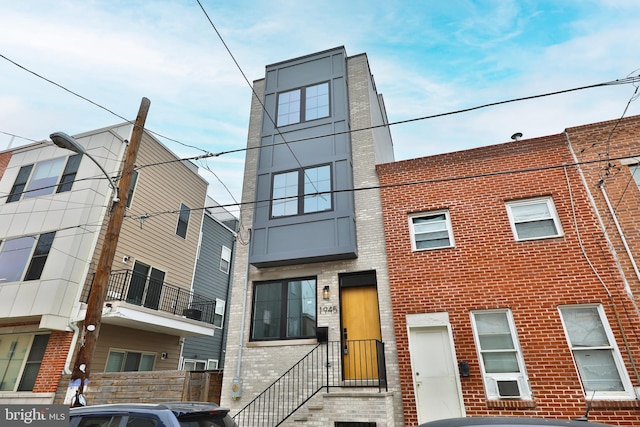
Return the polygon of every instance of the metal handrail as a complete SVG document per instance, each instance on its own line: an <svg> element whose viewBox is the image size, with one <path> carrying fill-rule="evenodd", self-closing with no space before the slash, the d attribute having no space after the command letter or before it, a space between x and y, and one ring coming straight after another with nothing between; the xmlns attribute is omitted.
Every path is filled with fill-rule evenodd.
<svg viewBox="0 0 640 427"><path fill-rule="evenodd" d="M237 413L233 417L239 427L268 426L279 426L315 395L324 389L328 394L331 388L342 387L377 387L379 392L387 389L386 363L384 353L384 343L378 340L352 340L350 341L332 341L317 345L298 362Z"/></svg>
<svg viewBox="0 0 640 427"><path fill-rule="evenodd" d="M120 301L197 320L210 324L214 324L215 316L215 301L179 287L149 277L143 274L136 273L131 270L121 270L112 272L106 291L105 301ZM87 302L91 290L90 286L82 295L81 302Z"/></svg>

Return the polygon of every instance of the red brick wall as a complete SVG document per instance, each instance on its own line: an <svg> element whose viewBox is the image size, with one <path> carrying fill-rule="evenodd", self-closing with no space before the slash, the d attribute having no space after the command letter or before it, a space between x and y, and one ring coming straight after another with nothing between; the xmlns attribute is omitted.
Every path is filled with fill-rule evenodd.
<svg viewBox="0 0 640 427"><path fill-rule="evenodd" d="M70 349L73 336L73 332L57 331L52 331L48 342L43 360L34 387L33 392L54 392L58 389L58 384L63 373L64 366Z"/></svg>
<svg viewBox="0 0 640 427"><path fill-rule="evenodd" d="M569 188L562 165L573 163L564 135L520 141L448 154L379 165L390 280L406 426L416 426L417 421L407 334L406 314L448 312L452 328L457 361L469 361L471 376L461 379L466 415L504 415L573 418L584 414L586 402L560 320L558 306L564 304L601 303L604 307L634 385L640 385L633 371L616 318L615 306L635 360L640 360L639 343L635 328L639 325L637 313L624 292L624 287L575 167L568 167ZM533 394L533 401L521 405L503 401L486 401L469 315L472 309L511 308ZM520 242L514 241L505 206L507 200L552 195L565 235L559 238ZM455 242L454 248L412 252L407 214L445 208L450 212ZM618 404L623 409L609 408L609 402L595 402L589 419L623 425L640 425L640 410L635 399ZM574 224L572 198L580 236L589 259L611 293L611 298L582 253ZM419 183L411 185L387 186L408 183Z"/></svg>
<svg viewBox="0 0 640 427"><path fill-rule="evenodd" d="M600 181L605 189L627 243L637 262L640 262L640 214L640 191L632 177L628 165L622 165L622 158L632 156L640 157L640 116L634 116L620 120L615 120L566 129L569 139L583 171L587 185L592 194L622 265L629 284L636 298L638 304L640 304L640 282L628 256L600 188Z"/></svg>

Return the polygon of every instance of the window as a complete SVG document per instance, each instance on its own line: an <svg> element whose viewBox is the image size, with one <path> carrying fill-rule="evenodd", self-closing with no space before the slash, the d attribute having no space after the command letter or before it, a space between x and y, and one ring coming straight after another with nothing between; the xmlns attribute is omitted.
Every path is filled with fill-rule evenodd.
<svg viewBox="0 0 640 427"><path fill-rule="evenodd" d="M559 219L556 212L552 199L549 197L508 202L506 205L511 225L517 241L523 240L538 239L561 236L562 232Z"/></svg>
<svg viewBox="0 0 640 427"><path fill-rule="evenodd" d="M278 96L277 127L318 119L330 116L329 97L329 82L319 84L315 85L280 93Z"/></svg>
<svg viewBox="0 0 640 427"><path fill-rule="evenodd" d="M274 340L304 338L315 338L316 322L316 278L306 278L281 281L256 283L254 287L251 340Z"/></svg>
<svg viewBox="0 0 640 427"><path fill-rule="evenodd" d="M184 359L183 364L183 370L190 371L202 371L207 369L207 361L203 360L188 359Z"/></svg>
<svg viewBox="0 0 640 427"><path fill-rule="evenodd" d="M410 229L412 240L412 249L415 251L420 250L453 247L454 243L449 211L439 211L426 214L423 213L409 216L409 221Z"/></svg>
<svg viewBox="0 0 640 427"><path fill-rule="evenodd" d="M134 170L133 170L129 189L127 199L126 207L131 207L133 197L138 177L138 171Z"/></svg>
<svg viewBox="0 0 640 427"><path fill-rule="evenodd" d="M186 238L187 231L190 213L190 209L185 205L181 204L176 232L176 236L177 235L183 238Z"/></svg>
<svg viewBox="0 0 640 427"><path fill-rule="evenodd" d="M145 371L151 371L154 369L155 359L155 353L146 353L121 350L110 350L108 356L105 368L105 372L122 372Z"/></svg>
<svg viewBox="0 0 640 427"><path fill-rule="evenodd" d="M224 319L225 313L226 302L223 300L216 298L216 301L214 313L214 320L213 325L222 328L224 323Z"/></svg>
<svg viewBox="0 0 640 427"><path fill-rule="evenodd" d="M27 236L4 240L4 242L0 241L0 283L5 283L23 280L36 280L40 278L55 236L55 232L49 232L38 236ZM26 269L28 261L30 263ZM33 249L35 242L35 251Z"/></svg>
<svg viewBox="0 0 640 427"><path fill-rule="evenodd" d="M601 305L581 305L577 306L565 306L559 308L569 346L572 352L582 383L587 398L607 398L634 397L634 392L629 380L603 309Z"/></svg>
<svg viewBox="0 0 640 427"><path fill-rule="evenodd" d="M220 270L228 274L230 270L231 254L231 249L225 246L222 246L221 255L220 266Z"/></svg>
<svg viewBox="0 0 640 427"><path fill-rule="evenodd" d="M331 169L330 165L311 167L282 173L274 174L272 189L272 206L271 211L272 217L278 217L332 210L331 177Z"/></svg>
<svg viewBox="0 0 640 427"><path fill-rule="evenodd" d="M30 334L18 334L14 335L6 335L0 336L0 372L4 372L0 381L0 391L32 391L35 384L49 338L49 334L42 334L38 335Z"/></svg>
<svg viewBox="0 0 640 427"><path fill-rule="evenodd" d="M48 160L34 164L21 167L7 199L7 203L17 201L23 198L32 198L51 194L55 191L59 193L71 190L82 156L78 154L65 159L64 157Z"/></svg>
<svg viewBox="0 0 640 427"><path fill-rule="evenodd" d="M219 363L220 362L216 359L208 359L207 364L207 369L210 370L214 370L218 369Z"/></svg>
<svg viewBox="0 0 640 427"><path fill-rule="evenodd" d="M522 357L510 310L491 310L475 311L471 313L472 323L484 381L486 394L488 399L519 398L529 399L531 397Z"/></svg>

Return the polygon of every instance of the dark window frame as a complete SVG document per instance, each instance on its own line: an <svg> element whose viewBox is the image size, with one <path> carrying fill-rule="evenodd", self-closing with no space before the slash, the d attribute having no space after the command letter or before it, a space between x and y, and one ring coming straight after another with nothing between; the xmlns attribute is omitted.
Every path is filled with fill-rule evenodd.
<svg viewBox="0 0 640 427"><path fill-rule="evenodd" d="M190 213L191 209L183 203L181 203L175 234L180 237L186 239L190 217Z"/></svg>
<svg viewBox="0 0 640 427"><path fill-rule="evenodd" d="M308 122L325 118L330 117L332 113L331 108L331 82L328 80L283 91L278 93L276 99L276 127L283 127ZM327 84L327 94L328 102L326 115L309 119L307 117L307 89L316 87ZM280 124L280 109L281 105L280 100L281 95L293 93L293 92L299 91L300 95L299 103L298 120L296 121Z"/></svg>
<svg viewBox="0 0 640 427"><path fill-rule="evenodd" d="M277 341L307 339L316 338L316 333L318 318L318 299L317 295L318 289L318 284L317 277L312 276L307 277L293 278L288 279L254 282L253 285L253 292L251 322L250 341L254 342ZM314 290L313 294L315 306L314 311L314 323L313 332L309 334L302 333L304 329L301 324L300 334L295 336L287 336L287 328L289 316L288 308L289 300L289 287L293 282L313 281L314 286ZM257 289L260 286L274 285L275 284L281 284L280 290L279 305L280 310L278 318L279 324L277 335L263 336L255 338L256 329L256 298L258 294Z"/></svg>
<svg viewBox="0 0 640 427"><path fill-rule="evenodd" d="M307 215L316 213L333 211L334 207L333 193L334 189L334 185L333 168L331 163L326 163L302 168L281 171L272 174L271 178L270 193L271 206L269 211L271 219L290 217L302 215ZM305 193L305 180L308 176L307 171L318 168L329 167L329 190L325 191L320 191L321 195L329 199L329 208L320 210L314 210L305 212L305 201L306 197L316 194L315 192L309 193ZM297 172L297 194L294 196L275 197L275 178L280 175L292 173ZM279 215L274 215L274 204L296 198L296 213Z"/></svg>
<svg viewBox="0 0 640 427"><path fill-rule="evenodd" d="M32 191L39 191L47 187L38 188L25 191L31 182L35 168L39 164L57 159L56 157L31 164L22 166L19 171L11 190L7 198L7 203L15 202L22 200L25 194ZM75 154L67 157L64 168L58 177L55 184L51 186L52 190L48 195L71 191L82 159L82 154Z"/></svg>

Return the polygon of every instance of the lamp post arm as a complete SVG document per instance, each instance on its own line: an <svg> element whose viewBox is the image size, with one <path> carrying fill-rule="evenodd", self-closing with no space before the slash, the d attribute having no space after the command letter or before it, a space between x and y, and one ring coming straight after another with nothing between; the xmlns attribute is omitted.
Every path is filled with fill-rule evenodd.
<svg viewBox="0 0 640 427"><path fill-rule="evenodd" d="M114 202L118 202L120 200L119 195L119 189L115 182L114 181L106 171L102 165L91 155L86 151L83 154L85 155L91 160L98 166L109 181L110 186L112 187L114 191L114 195L113 200Z"/></svg>

